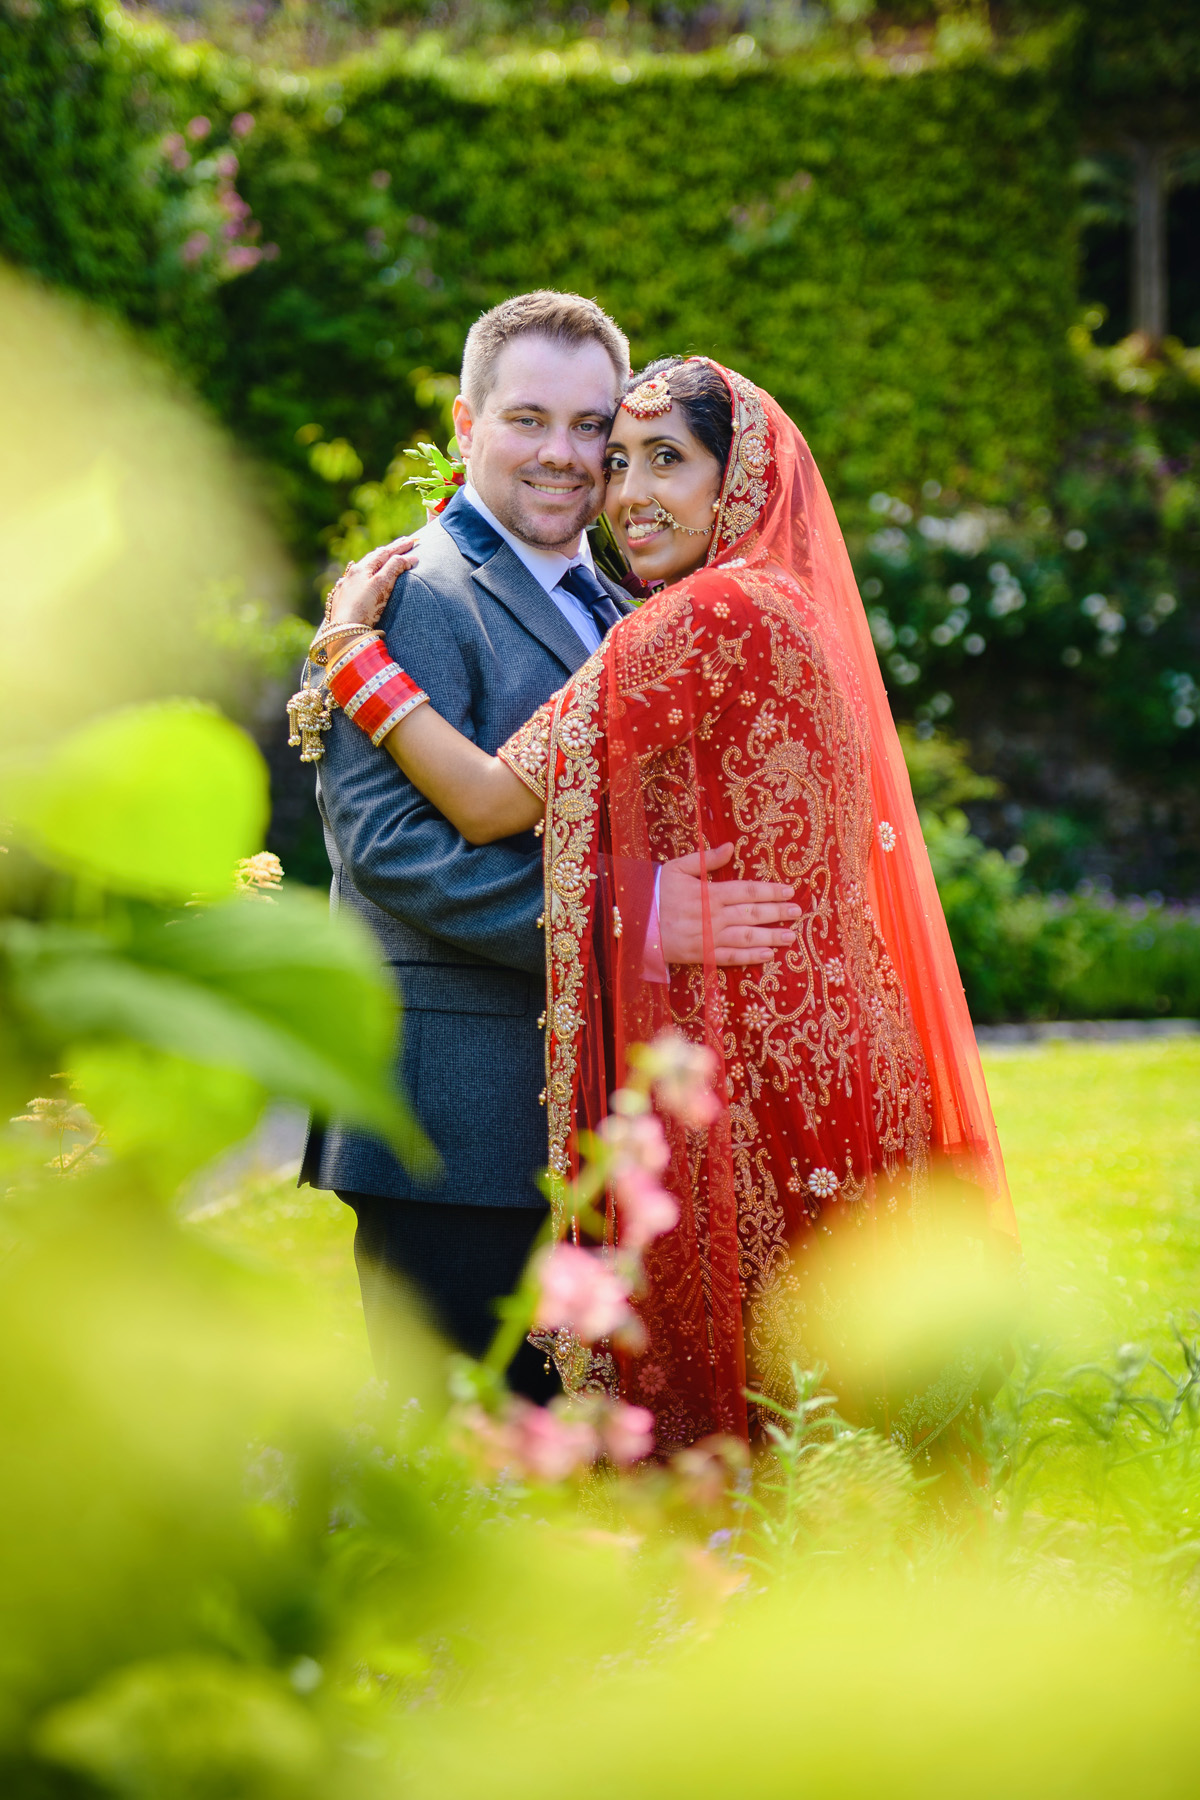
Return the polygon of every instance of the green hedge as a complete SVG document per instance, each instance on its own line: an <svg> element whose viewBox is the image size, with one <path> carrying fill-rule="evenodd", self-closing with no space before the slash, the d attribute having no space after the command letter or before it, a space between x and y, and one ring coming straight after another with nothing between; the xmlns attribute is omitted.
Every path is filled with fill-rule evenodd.
<svg viewBox="0 0 1200 1800"><path fill-rule="evenodd" d="M485 69L400 40L329 72L283 76L175 42L82 0L45 0L37 14L0 11L6 186L0 240L9 255L168 328L226 417L288 480L305 531L335 518L347 490L320 481L294 434L307 424L353 441L371 474L381 474L395 445L428 421L410 378L414 366L453 371L467 324L484 307L518 288L545 283L595 293L629 329L639 359L674 349L713 351L769 386L802 424L843 503L937 479L986 500L1019 494L1048 474L1078 387L1064 339L1075 308L1071 125L1052 49L976 54L902 74L846 62L766 64L725 49L708 55L606 60L593 48L512 56ZM254 116L237 183L279 259L226 282L197 269L190 286L178 255L186 209L237 111ZM214 131L183 175L166 166L155 145L194 113L211 119Z"/></svg>

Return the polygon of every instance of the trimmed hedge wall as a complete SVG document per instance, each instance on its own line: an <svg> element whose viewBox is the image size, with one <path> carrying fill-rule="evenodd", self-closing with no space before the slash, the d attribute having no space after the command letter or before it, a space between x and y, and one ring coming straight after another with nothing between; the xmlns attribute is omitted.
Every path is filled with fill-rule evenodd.
<svg viewBox="0 0 1200 1800"><path fill-rule="evenodd" d="M44 0L36 14L0 10L0 87L6 195L0 210L0 246L11 256L163 327L236 430L287 475L305 533L337 516L346 491L315 476L295 432L308 424L353 442L371 473L381 474L396 444L430 421L410 377L414 367L452 372L470 319L507 292L543 283L595 293L629 330L638 359L675 349L712 351L767 385L802 424L842 504L939 480L983 500L1019 496L1051 469L1078 382L1064 342L1075 308L1071 115L1061 102L1053 51L979 55L901 75L848 64L747 64L732 53L605 61L587 44L568 55L517 55L487 69L387 39L378 53L308 78L256 70L77 0ZM278 257L232 280L180 260L217 153L238 154L237 188ZM212 125L182 173L157 148L192 115ZM242 142L228 135L236 114L255 120Z"/></svg>

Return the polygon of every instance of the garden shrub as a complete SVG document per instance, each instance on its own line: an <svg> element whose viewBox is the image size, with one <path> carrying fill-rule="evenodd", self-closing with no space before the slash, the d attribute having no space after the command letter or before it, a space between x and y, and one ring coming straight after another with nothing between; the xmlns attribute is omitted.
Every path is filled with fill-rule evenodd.
<svg viewBox="0 0 1200 1800"><path fill-rule="evenodd" d="M1127 890L1163 889L1185 897L1200 890L1200 588L1200 354L1169 343L1155 356L1135 340L1098 352L1081 325L1075 346L1095 387L1096 405L1047 492L1049 504L1020 513L969 505L960 494L930 489L916 505L882 492L872 498L877 526L855 545L859 576L894 708L927 732L940 722L971 731L973 757L1006 789L991 805L972 807L972 820L990 841L1016 855L1027 880L1047 890L1104 878Z"/></svg>
<svg viewBox="0 0 1200 1800"><path fill-rule="evenodd" d="M900 731L922 826L972 1016L978 1024L1029 1019L1200 1017L1200 908L1164 903L1161 895L1119 901L1085 882L1083 893L1045 895L1024 886L1020 859L1010 860L972 833L964 805L992 798L997 784L970 771L963 745L937 736L922 738L909 725Z"/></svg>

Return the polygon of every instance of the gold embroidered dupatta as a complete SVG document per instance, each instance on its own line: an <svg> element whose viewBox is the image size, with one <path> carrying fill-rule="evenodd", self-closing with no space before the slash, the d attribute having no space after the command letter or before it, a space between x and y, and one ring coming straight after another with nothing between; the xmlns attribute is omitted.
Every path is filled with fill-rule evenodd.
<svg viewBox="0 0 1200 1800"><path fill-rule="evenodd" d="M804 1304L803 1257L841 1220L918 1217L932 1169L951 1173L971 1193L980 1234L1016 1234L975 1043L865 617L828 497L801 435L765 393L724 368L735 430L707 566L654 597L611 632L603 647L500 753L545 802L547 1103L551 1170L570 1174L577 1129L594 1123L622 1078L627 1048L670 1024L717 1053L730 1102L727 1116L704 1132L672 1128L671 1186L682 1204L681 1226L652 1249L641 1310L650 1345L636 1360L559 1345L567 1386L614 1385L657 1413L661 1441L688 1441L711 1430L747 1433L746 1380L784 1395ZM704 961L659 985L644 979L641 948L623 934L623 872L733 838L736 874L793 882L805 911L796 945L761 970L719 970L709 940ZM969 1358L956 1377L924 1381L904 1400L895 1381L880 1403L889 1428L909 1444L929 1440L963 1404L979 1374ZM606 868L604 915L596 904Z"/></svg>

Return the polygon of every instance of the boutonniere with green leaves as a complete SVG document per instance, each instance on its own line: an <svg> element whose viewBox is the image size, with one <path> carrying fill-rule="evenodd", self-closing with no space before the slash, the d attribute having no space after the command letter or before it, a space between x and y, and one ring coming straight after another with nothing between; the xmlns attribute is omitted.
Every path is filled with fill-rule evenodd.
<svg viewBox="0 0 1200 1800"><path fill-rule="evenodd" d="M423 442L415 449L405 449L404 455L421 465L423 472L412 475L403 485L416 487L425 508L432 514L440 513L458 488L464 484L466 477L465 462L459 457L457 438L451 438L444 455L433 443Z"/></svg>

